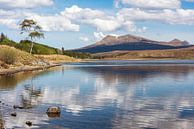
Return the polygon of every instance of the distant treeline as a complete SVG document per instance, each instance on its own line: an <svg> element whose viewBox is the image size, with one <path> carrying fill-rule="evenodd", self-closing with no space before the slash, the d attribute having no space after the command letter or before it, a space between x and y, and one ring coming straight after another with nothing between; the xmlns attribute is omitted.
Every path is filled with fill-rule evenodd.
<svg viewBox="0 0 194 129"><path fill-rule="evenodd" d="M63 47L62 50L62 54L72 57L76 58L85 59L91 59L92 58L91 54L87 53L77 52L69 51L65 51Z"/></svg>

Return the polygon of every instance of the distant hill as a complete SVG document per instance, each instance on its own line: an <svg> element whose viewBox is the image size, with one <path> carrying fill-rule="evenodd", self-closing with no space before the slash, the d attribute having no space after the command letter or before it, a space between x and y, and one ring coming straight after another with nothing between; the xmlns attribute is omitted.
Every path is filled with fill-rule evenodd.
<svg viewBox="0 0 194 129"><path fill-rule="evenodd" d="M194 47L192 46L190 47L177 49L159 50L143 50L131 51L115 51L99 53L96 53L92 55L95 58L106 59L123 60L133 60L140 59L147 60L170 59L181 59L179 60L186 59L194 59Z"/></svg>
<svg viewBox="0 0 194 129"><path fill-rule="evenodd" d="M175 39L169 42L165 42L157 41L152 40L141 37L131 35L117 36L119 37L115 36L108 35L100 41L88 46L81 48L72 50L72 51L77 52L97 53L116 51L128 51L147 50L158 50L173 49L186 48L192 46L186 41L181 41L177 39Z"/></svg>

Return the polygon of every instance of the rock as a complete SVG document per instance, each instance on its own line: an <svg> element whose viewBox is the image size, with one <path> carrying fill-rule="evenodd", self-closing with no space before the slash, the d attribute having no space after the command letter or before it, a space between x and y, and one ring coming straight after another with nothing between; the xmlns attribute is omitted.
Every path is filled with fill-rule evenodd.
<svg viewBox="0 0 194 129"><path fill-rule="evenodd" d="M26 121L26 125L31 126L32 126L32 122L30 121Z"/></svg>
<svg viewBox="0 0 194 129"><path fill-rule="evenodd" d="M17 116L17 113L15 112L13 112L9 114L12 116L15 117Z"/></svg>
<svg viewBox="0 0 194 129"><path fill-rule="evenodd" d="M47 111L48 116L49 115L54 115L52 114L56 115L60 115L61 112L60 107L49 107Z"/></svg>
<svg viewBox="0 0 194 129"><path fill-rule="evenodd" d="M16 105L14 105L13 108L16 109L24 109L24 107Z"/></svg>

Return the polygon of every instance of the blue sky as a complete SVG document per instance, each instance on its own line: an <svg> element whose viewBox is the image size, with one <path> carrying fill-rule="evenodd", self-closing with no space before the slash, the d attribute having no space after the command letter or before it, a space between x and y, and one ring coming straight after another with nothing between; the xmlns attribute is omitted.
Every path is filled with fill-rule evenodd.
<svg viewBox="0 0 194 129"><path fill-rule="evenodd" d="M39 42L59 48L63 47L66 49L79 48L94 43L107 35L119 35L132 34L156 40L169 41L176 38L189 41L190 43L194 43L194 38L193 34L194 30L194 0L44 0L40 1L32 0L18 0L14 3L10 0L0 0L0 30L13 40L19 41L25 38L25 36L20 34L18 27L18 24L25 18L36 20L43 28L45 33L45 38L38 41Z"/></svg>

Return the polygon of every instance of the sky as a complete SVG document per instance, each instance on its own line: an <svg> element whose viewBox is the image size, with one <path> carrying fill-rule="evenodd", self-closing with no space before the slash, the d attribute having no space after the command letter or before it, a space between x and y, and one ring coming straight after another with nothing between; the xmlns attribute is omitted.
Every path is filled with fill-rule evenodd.
<svg viewBox="0 0 194 129"><path fill-rule="evenodd" d="M19 24L25 19L33 19L42 27L46 38L36 41L38 42L58 48L64 47L66 49L72 49L81 47L92 44L102 39L107 35L114 35L116 36L130 34L144 37L155 40L166 41L170 41L176 38L182 40L186 40L193 44L194 44L194 0L13 0L0 0L0 31L6 34L11 39L17 41L24 39L26 35L21 35L20 33Z"/></svg>

